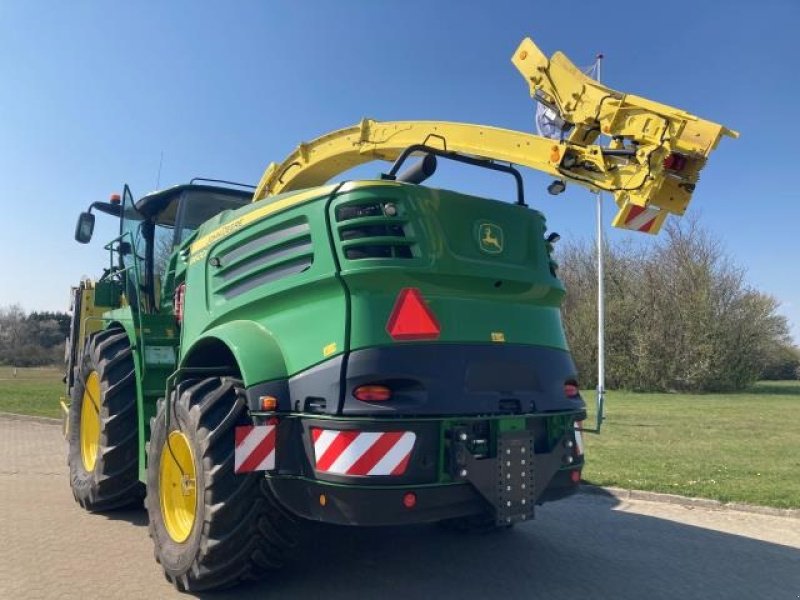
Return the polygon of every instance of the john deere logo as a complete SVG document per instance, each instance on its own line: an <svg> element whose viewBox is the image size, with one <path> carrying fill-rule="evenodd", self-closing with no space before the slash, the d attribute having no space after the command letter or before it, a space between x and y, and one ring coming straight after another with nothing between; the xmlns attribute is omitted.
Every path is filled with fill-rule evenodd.
<svg viewBox="0 0 800 600"><path fill-rule="evenodd" d="M502 252L504 247L503 230L497 225L490 223L481 223L478 228L478 236L479 246L482 251L491 254L498 254Z"/></svg>

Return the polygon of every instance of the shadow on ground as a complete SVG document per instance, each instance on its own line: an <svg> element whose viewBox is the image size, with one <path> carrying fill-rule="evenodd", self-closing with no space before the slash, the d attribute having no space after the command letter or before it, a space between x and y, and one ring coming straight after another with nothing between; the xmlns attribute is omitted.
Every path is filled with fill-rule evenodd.
<svg viewBox="0 0 800 600"><path fill-rule="evenodd" d="M289 598L378 598L382 600L437 597L454 598L605 598L796 598L800 591L800 550L651 517L612 510L618 500L593 494L579 496L540 508L536 520L506 532L472 536L444 532L436 526L367 529L314 525L310 540L287 567L261 583L242 586L226 592L201 594L206 599Z"/></svg>

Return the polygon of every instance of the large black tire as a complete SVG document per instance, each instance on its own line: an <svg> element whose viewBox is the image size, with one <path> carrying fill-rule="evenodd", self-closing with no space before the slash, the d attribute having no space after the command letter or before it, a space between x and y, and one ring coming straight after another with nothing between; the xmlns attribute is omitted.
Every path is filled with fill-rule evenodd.
<svg viewBox="0 0 800 600"><path fill-rule="evenodd" d="M144 487L138 477L138 437L135 378L132 354L126 333L118 328L93 334L88 340L71 394L68 433L69 446L68 457L71 487L76 501L85 509L91 511L105 511L141 504L144 497ZM93 371L99 380L100 397L93 400L99 410L99 439L93 465L87 470L81 451L81 429L86 383Z"/></svg>
<svg viewBox="0 0 800 600"><path fill-rule="evenodd" d="M179 590L194 592L231 586L247 580L255 580L282 566L286 551L293 546L295 521L279 504L269 490L263 473L234 474L234 427L249 423L246 400L241 382L235 379L214 377L183 383L172 395L169 432L166 425L165 403L161 400L156 417L151 422L151 437L148 446L147 497L145 503L148 511L150 536L153 540L156 560L161 563L166 576ZM175 455L166 443L167 436L174 431L182 432L194 458L196 499L194 520L187 538L179 543L169 534L161 508L160 471L163 454L168 461Z"/></svg>

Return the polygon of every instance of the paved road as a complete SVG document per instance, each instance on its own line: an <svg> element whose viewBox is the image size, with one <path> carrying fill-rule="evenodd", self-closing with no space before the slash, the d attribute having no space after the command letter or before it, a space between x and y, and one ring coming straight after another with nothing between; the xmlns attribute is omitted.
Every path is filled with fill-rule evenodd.
<svg viewBox="0 0 800 600"><path fill-rule="evenodd" d="M701 598L796 600L800 597L800 520L645 502L620 502L612 498L584 495L539 509L537 520L509 532L473 537L441 532L437 527L354 529L321 526L314 529L315 543L301 548L291 566L268 582L204 596L210 598L378 598L382 600L418 598L586 599ZM0 417L0 598L129 598L133 599L181 597L166 582L153 558L144 511L129 511L106 516L85 514L74 502L69 490L63 440L56 425Z"/></svg>

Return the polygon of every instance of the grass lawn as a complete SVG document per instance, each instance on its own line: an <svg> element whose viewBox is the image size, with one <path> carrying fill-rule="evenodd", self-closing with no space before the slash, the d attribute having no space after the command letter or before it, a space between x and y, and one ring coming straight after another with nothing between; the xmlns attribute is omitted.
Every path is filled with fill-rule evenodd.
<svg viewBox="0 0 800 600"><path fill-rule="evenodd" d="M61 417L61 410L59 404L59 399L64 393L64 385L61 380L64 371L58 368L18 368L16 377L13 376L13 368L0 365L0 412L7 412L39 416L54 417Z"/></svg>
<svg viewBox="0 0 800 600"><path fill-rule="evenodd" d="M587 457L584 479L595 484L789 508L800 508L800 416L800 381L790 382L762 382L746 393L697 395L612 392L607 393L606 416L601 435L585 434ZM59 398L63 393L62 372L55 368L19 369L15 379L11 367L0 367L0 411L41 416L60 417ZM594 392L588 391L583 396L593 408ZM589 426L594 417L590 409Z"/></svg>
<svg viewBox="0 0 800 600"><path fill-rule="evenodd" d="M587 465L583 477L594 484L691 496L787 508L800 508L800 421L797 412L800 407L800 381L788 382L762 382L746 393L696 395L682 394L649 394L608 392L606 403L606 416L601 436L586 434ZM594 405L594 392L585 392L586 403ZM587 423L592 423L593 411Z"/></svg>

